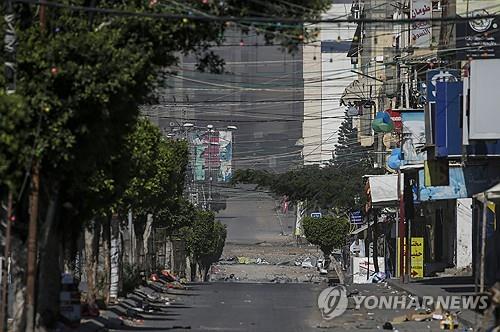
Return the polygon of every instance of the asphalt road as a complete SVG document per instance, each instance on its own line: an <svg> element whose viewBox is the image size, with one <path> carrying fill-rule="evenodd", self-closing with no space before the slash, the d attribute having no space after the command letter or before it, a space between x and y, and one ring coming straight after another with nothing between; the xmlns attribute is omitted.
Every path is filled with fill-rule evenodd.
<svg viewBox="0 0 500 332"><path fill-rule="evenodd" d="M406 315L407 311L354 309L351 302L346 312L341 316L328 321L322 319L317 306L317 296L326 285L302 283L291 283L281 284L263 283L221 282L193 286L191 290L181 292L175 296L175 304L167 308L160 313L144 315L144 324L134 327L120 328L114 331L182 331L186 330L199 331L335 331L381 331L385 322L392 321L396 316ZM407 331L439 331L439 321L425 321L421 322L409 321L394 325L394 329L400 332ZM373 295L394 294L395 290L386 288L383 284L371 284L367 285L356 285L356 290L362 295L368 296Z"/></svg>
<svg viewBox="0 0 500 332"><path fill-rule="evenodd" d="M319 290L318 286L301 284L269 284L241 283L214 283L209 285L197 286L193 292L199 294L195 296L189 296L183 300L184 304L192 308L183 311L178 317L180 325L190 325L193 330L200 331L305 331L314 330L321 318L320 314L316 306L316 295Z"/></svg>
<svg viewBox="0 0 500 332"><path fill-rule="evenodd" d="M283 238L281 233L292 234L295 220L292 210L286 216L280 215L279 219L275 212L276 204L272 197L264 193L254 192L249 189L233 189L227 201L227 208L216 215L217 219L227 225L228 232L226 242L230 243L251 244L264 241L271 242L282 241Z"/></svg>

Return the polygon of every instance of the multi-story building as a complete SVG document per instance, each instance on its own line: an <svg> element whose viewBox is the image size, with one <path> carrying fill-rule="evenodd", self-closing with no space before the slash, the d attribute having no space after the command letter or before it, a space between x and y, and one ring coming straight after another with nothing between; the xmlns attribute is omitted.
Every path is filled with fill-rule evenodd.
<svg viewBox="0 0 500 332"><path fill-rule="evenodd" d="M338 130L345 114L345 108L340 102L346 85L353 81L356 76L351 70L355 68L351 63L348 53L356 28L356 24L322 23L310 28L315 28L319 31L317 40L305 44L303 50L304 106L303 142L303 154L304 164L323 164L331 160L334 153L338 137ZM333 19L338 18L345 19L351 16L351 0L335 0L328 11L323 15L323 19Z"/></svg>

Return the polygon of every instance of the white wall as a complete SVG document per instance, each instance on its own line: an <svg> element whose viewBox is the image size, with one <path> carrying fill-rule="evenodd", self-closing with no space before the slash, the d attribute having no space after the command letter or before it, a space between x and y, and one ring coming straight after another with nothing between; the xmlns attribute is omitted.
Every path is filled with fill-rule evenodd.
<svg viewBox="0 0 500 332"><path fill-rule="evenodd" d="M304 164L324 163L332 159L332 152L338 140L337 132L342 120L341 118L344 114L345 108L340 106L340 99L345 89L357 76L350 71L352 66L346 53L321 53L321 41L328 41L351 42L356 29L356 24L323 23L318 26L320 30L319 41L305 45L303 49L304 77L304 107L303 142L304 146L303 150ZM334 3L323 18L347 17L350 13L351 3ZM331 117L339 117L338 119Z"/></svg>
<svg viewBox="0 0 500 332"><path fill-rule="evenodd" d="M472 207L471 209L472 202L472 198L465 198L463 199L457 199L456 204L457 208L456 218L457 216L456 231L456 268L459 269L470 267L472 266Z"/></svg>

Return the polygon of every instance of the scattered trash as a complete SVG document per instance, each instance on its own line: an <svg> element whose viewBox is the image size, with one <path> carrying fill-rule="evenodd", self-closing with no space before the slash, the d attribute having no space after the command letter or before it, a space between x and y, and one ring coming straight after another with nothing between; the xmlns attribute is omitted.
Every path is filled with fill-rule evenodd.
<svg viewBox="0 0 500 332"><path fill-rule="evenodd" d="M440 326L441 330L453 330L458 329L459 325L457 320L455 316L451 314L447 314L445 318L442 321L441 319Z"/></svg>
<svg viewBox="0 0 500 332"><path fill-rule="evenodd" d="M439 314L433 313L432 315L432 319L437 320L443 320L444 318L445 317L441 314Z"/></svg>
<svg viewBox="0 0 500 332"><path fill-rule="evenodd" d="M269 265L270 263L266 261L267 260L261 258L257 258L256 263L256 264L261 265Z"/></svg>
<svg viewBox="0 0 500 332"><path fill-rule="evenodd" d="M370 283L380 283L386 280L387 275L383 272L376 272L371 275L368 281Z"/></svg>
<svg viewBox="0 0 500 332"><path fill-rule="evenodd" d="M308 257L306 258L302 261L301 266L304 268L312 268L314 267L312 263L311 258Z"/></svg>
<svg viewBox="0 0 500 332"><path fill-rule="evenodd" d="M256 260L252 259L251 259L248 257L242 256L237 258L238 260L238 264L252 264L256 262Z"/></svg>
<svg viewBox="0 0 500 332"><path fill-rule="evenodd" d="M393 330L393 325L389 322L385 322L383 326L381 327L385 330Z"/></svg>

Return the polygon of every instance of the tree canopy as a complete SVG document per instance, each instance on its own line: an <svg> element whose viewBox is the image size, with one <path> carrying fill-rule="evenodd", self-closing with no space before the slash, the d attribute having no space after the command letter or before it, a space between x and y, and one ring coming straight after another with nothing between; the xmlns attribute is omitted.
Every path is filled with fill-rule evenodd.
<svg viewBox="0 0 500 332"><path fill-rule="evenodd" d="M248 169L236 171L232 183L251 183L256 184L261 188L266 188L278 195L286 195L291 201L306 201L311 209L335 209L344 213L362 208L364 204L364 192L365 186L363 175L372 174L377 171L372 168L368 150L360 145L357 141L357 130L353 127L352 119L346 116L339 130L339 137L335 155L328 165L308 165L282 173L275 173L259 170Z"/></svg>
<svg viewBox="0 0 500 332"><path fill-rule="evenodd" d="M309 242L320 247L324 254L328 255L336 248L341 248L345 245L349 230L350 224L346 217L341 217L330 215L319 218L306 217L303 221L304 234Z"/></svg>

